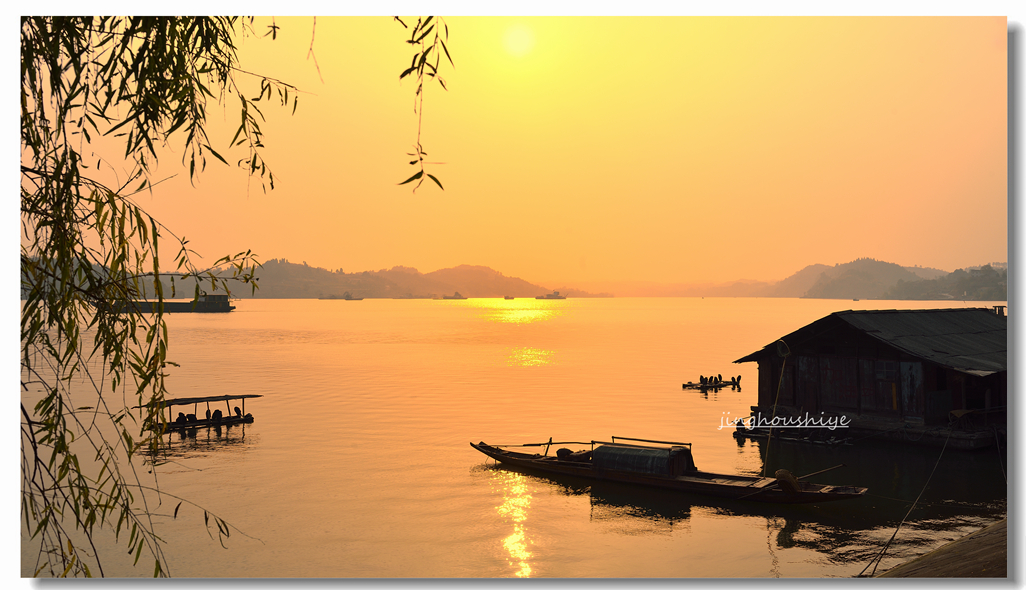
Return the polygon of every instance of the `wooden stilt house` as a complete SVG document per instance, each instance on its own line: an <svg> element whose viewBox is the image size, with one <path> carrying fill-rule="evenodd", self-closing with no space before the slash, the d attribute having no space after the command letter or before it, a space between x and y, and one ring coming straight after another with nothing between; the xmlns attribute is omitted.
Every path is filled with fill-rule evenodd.
<svg viewBox="0 0 1026 590"><path fill-rule="evenodd" d="M1005 439L1007 416L1007 321L1003 307L988 309L879 310L836 312L797 330L734 362L758 362L758 404L752 407L754 427L774 416L806 418L843 417L849 428L830 431L814 427L778 431L781 435L813 440L867 437L934 444L947 442L956 448L980 448ZM738 428L738 435L765 434L766 429Z"/></svg>

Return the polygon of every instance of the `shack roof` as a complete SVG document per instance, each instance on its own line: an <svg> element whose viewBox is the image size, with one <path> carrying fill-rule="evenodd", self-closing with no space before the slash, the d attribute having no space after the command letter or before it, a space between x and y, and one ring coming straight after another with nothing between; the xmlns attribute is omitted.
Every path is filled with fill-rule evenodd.
<svg viewBox="0 0 1026 590"><path fill-rule="evenodd" d="M968 374L983 376L1007 370L1007 319L991 310L979 308L961 309L897 310L848 310L834 313L780 338L790 347L812 340L841 326L846 325L908 354ZM759 350L733 362L737 363L754 361L777 353L776 340Z"/></svg>
<svg viewBox="0 0 1026 590"><path fill-rule="evenodd" d="M193 405L201 403L205 403L226 401L238 399L242 399L262 397L260 394L240 394L236 395L228 395L166 399L161 404L161 408L177 405ZM136 409L145 406L135 406Z"/></svg>

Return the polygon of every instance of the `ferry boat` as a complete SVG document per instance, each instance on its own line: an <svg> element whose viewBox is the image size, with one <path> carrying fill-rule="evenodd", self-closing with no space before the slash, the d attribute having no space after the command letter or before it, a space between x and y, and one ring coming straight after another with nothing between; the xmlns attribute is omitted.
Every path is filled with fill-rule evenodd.
<svg viewBox="0 0 1026 590"><path fill-rule="evenodd" d="M560 295L558 291L553 291L555 292L549 294L538 296L537 295L536 299L542 299L540 300L550 299L554 300L559 299L566 299L566 296Z"/></svg>
<svg viewBox="0 0 1026 590"><path fill-rule="evenodd" d="M162 302L154 301L132 301L122 307L119 313L126 313L131 307L142 313L155 313L160 309L164 313L226 313L234 310L235 306L231 304L229 294L219 294L209 295L202 291L198 297L190 301L180 301L166 300Z"/></svg>

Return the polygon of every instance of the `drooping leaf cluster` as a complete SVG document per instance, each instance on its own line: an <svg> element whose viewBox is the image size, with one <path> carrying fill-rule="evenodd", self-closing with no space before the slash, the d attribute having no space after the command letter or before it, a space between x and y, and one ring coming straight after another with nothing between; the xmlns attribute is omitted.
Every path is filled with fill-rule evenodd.
<svg viewBox="0 0 1026 590"><path fill-rule="evenodd" d="M152 519L153 507L132 458L142 449L154 449L160 442L167 366L168 332L161 314L144 314L126 302L149 297L159 301L175 295L176 284L187 281L195 297L202 291L227 290L232 279L254 286L254 271L258 264L249 251L225 257L206 268L197 268L186 243L145 212L131 197L141 190L152 190L155 164L172 149L180 149L191 179L205 168L208 156L224 161L207 136L207 103L223 104L233 96L240 101L240 124L229 144L247 152L238 163L272 189L274 178L262 157L259 101L276 98L283 105L296 98L292 88L276 80L260 79L260 96L247 98L236 83L238 71L235 38L252 32L252 22L232 17L198 18L160 17L22 17L21 22L21 255L22 513L27 531L39 548L35 575L87 576L104 574L93 537L99 529L110 529L118 539L124 531L136 562L145 550L154 560L154 576L169 575ZM170 242L176 251L169 272L162 267L159 247ZM127 169L115 187L104 181ZM165 292L161 277L171 276L171 293Z"/></svg>
<svg viewBox="0 0 1026 590"><path fill-rule="evenodd" d="M400 75L400 80L412 75L416 76L417 84L415 95L415 111L418 116L417 140L414 146L414 151L406 154L414 158L409 164L418 168L417 172L399 185L407 184L416 181L414 192L423 182L425 177L429 178L444 191L444 187L436 176L426 172L425 162L426 153L421 142L421 125L423 110L424 88L425 80L436 79L443 89L448 90L444 80L440 75L439 69L442 53L453 67L453 62L445 42L448 38L448 27L441 17L429 16L425 18L419 18L410 31L410 37L406 42L415 49L410 64ZM394 18L405 27L410 28L398 17Z"/></svg>

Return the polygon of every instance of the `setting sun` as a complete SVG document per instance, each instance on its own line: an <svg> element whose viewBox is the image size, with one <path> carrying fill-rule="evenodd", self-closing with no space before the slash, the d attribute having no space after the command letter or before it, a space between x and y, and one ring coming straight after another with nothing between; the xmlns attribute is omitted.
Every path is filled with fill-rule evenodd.
<svg viewBox="0 0 1026 590"><path fill-rule="evenodd" d="M504 38L504 45L508 53L516 57L521 57L531 52L535 44L535 37L532 29L522 24L515 24L507 29Z"/></svg>

